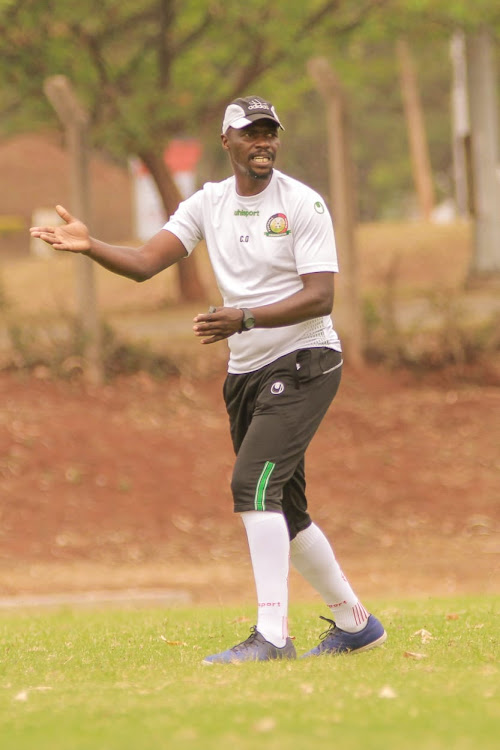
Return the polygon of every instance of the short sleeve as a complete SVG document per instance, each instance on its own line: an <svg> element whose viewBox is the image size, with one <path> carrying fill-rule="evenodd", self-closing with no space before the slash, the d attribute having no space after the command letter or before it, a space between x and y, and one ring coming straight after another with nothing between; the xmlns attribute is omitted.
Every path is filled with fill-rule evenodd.
<svg viewBox="0 0 500 750"><path fill-rule="evenodd" d="M299 274L322 272L338 272L339 270L333 224L330 214L322 198L313 191L307 191L302 196L296 208L297 212L294 223L294 239L296 266Z"/></svg>
<svg viewBox="0 0 500 750"><path fill-rule="evenodd" d="M178 208L163 227L163 229L170 231L181 241L189 255L200 241L204 238L203 223L203 191L200 190L179 204Z"/></svg>

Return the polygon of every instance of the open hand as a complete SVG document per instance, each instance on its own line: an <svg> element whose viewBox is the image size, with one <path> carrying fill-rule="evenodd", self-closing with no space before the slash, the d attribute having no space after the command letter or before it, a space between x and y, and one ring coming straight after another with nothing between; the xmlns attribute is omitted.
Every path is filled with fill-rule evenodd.
<svg viewBox="0 0 500 750"><path fill-rule="evenodd" d="M90 248L90 239L88 230L85 224L74 217L61 205L56 205L56 211L66 223L59 226L31 227L30 232L32 237L39 238L52 246L55 250L59 250L75 252L87 252Z"/></svg>

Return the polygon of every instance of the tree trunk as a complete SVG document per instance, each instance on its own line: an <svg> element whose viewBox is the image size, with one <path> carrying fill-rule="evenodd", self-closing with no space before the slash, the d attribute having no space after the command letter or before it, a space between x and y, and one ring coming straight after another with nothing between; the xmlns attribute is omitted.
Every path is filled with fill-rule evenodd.
<svg viewBox="0 0 500 750"><path fill-rule="evenodd" d="M424 220L430 221L434 205L434 188L422 106L418 87L416 71L408 42L402 38L397 41L396 46L400 69L400 81L408 132L414 182L416 189L420 213Z"/></svg>
<svg viewBox="0 0 500 750"><path fill-rule="evenodd" d="M358 260L355 233L356 215L355 204L354 167L351 146L351 125L346 96L339 79L325 57L309 59L308 70L325 105L327 125L329 180L332 210L335 216L335 233L341 271L339 282L339 292L346 300L346 308L348 315L345 328L348 338L346 349L346 358L355 369L364 365L364 348L365 334L360 293Z"/></svg>
<svg viewBox="0 0 500 750"><path fill-rule="evenodd" d="M468 109L466 42L464 31L455 31L450 42L450 57L452 65L452 88L451 92L452 130L453 140L452 144L455 198L458 215L464 219L474 214L473 195L470 126L470 121Z"/></svg>
<svg viewBox="0 0 500 750"><path fill-rule="evenodd" d="M153 177L168 216L174 213L182 199L180 192L174 180L161 155L151 151L142 151L138 154ZM181 300L190 302L206 300L206 292L199 276L195 256L192 255L176 264Z"/></svg>
<svg viewBox="0 0 500 750"><path fill-rule="evenodd" d="M498 140L498 106L494 40L489 29L484 28L467 39L467 56L469 108L471 136L474 200L474 249L469 270L469 284L483 280L498 279L500 272L500 189L497 170L499 157Z"/></svg>

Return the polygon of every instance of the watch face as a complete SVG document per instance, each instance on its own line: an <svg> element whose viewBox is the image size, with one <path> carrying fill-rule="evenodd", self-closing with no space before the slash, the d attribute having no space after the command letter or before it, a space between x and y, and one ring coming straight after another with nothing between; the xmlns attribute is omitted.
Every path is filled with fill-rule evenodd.
<svg viewBox="0 0 500 750"><path fill-rule="evenodd" d="M249 312L251 311L244 310L243 321L243 327L245 330L249 330L253 328L255 325L255 319L251 313Z"/></svg>

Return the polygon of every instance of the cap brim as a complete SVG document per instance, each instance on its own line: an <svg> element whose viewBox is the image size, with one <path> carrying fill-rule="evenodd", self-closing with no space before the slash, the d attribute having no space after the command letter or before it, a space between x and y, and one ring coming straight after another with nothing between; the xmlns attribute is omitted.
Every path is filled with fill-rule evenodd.
<svg viewBox="0 0 500 750"><path fill-rule="evenodd" d="M251 124L256 121L265 119L270 121L277 125L284 130L283 126L281 124L278 120L273 117L260 113L256 113L246 117L242 117L229 124L226 128L226 132L229 127L236 129L241 129Z"/></svg>
<svg viewBox="0 0 500 750"><path fill-rule="evenodd" d="M247 119L249 118L242 117L230 123L227 127L231 127L235 129L241 129L251 124L253 120Z"/></svg>

